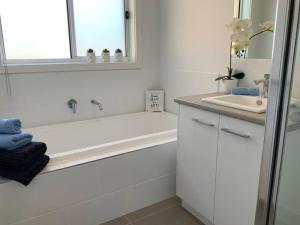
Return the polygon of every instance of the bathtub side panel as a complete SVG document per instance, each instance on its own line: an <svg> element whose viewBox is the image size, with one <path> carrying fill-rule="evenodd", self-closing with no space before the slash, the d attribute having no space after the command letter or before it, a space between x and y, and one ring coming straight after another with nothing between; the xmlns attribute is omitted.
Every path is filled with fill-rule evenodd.
<svg viewBox="0 0 300 225"><path fill-rule="evenodd" d="M14 182L0 184L0 225L53 225L57 224L72 225L97 225L136 210L166 199L175 195L175 171L176 143L172 142L164 145L153 147L103 160L59 171L49 173L38 176L29 187L24 187Z"/></svg>

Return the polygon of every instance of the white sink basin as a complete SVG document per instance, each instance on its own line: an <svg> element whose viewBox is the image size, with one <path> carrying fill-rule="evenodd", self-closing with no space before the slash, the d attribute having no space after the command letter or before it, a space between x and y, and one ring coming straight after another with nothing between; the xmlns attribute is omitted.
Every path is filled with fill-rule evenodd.
<svg viewBox="0 0 300 225"><path fill-rule="evenodd" d="M247 111L258 113L262 113L266 112L267 106L267 99L262 99L259 97L248 96L236 95L225 95L221 96L218 96L214 97L204 98L203 101L215 104ZM259 99L260 100L262 104L260 106L258 103Z"/></svg>

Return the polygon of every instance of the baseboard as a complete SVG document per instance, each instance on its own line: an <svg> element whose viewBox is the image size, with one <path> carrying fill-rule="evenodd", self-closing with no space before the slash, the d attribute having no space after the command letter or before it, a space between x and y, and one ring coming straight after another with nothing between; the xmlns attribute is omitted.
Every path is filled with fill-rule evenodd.
<svg viewBox="0 0 300 225"><path fill-rule="evenodd" d="M213 223L212 223L207 219L199 213L194 210L191 206L182 200L182 207L184 208L189 212L203 223L206 225L213 225Z"/></svg>

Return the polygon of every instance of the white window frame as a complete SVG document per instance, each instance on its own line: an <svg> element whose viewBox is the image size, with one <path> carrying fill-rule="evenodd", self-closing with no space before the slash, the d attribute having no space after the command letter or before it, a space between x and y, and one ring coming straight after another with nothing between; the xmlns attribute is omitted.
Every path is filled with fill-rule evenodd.
<svg viewBox="0 0 300 225"><path fill-rule="evenodd" d="M74 23L73 0L67 0L67 6L69 20L70 46L71 59L49 59L11 60L7 61L5 58L5 48L3 38L1 19L0 20L0 73L5 73L6 68L8 73L31 73L75 71L87 71L110 70L118 70L141 69L142 66L141 57L140 28L137 11L137 0L124 0L125 6L125 11L129 11L131 17L126 22L125 37L126 35L126 57L124 57L124 62L114 62L114 57L111 57L111 63L105 63L101 62L101 57L97 56L97 64L88 64L85 57L78 57L76 53L76 43Z"/></svg>

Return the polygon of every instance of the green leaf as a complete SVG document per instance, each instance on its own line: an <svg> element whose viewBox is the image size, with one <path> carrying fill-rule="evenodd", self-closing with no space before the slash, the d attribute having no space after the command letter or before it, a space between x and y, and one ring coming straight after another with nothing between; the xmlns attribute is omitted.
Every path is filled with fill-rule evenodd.
<svg viewBox="0 0 300 225"><path fill-rule="evenodd" d="M224 80L232 80L232 77L227 75L228 76L221 76L215 79L215 81Z"/></svg>
<svg viewBox="0 0 300 225"><path fill-rule="evenodd" d="M243 73L238 73L231 76L235 78L235 79L239 79L239 80L244 78L245 76L245 74Z"/></svg>

